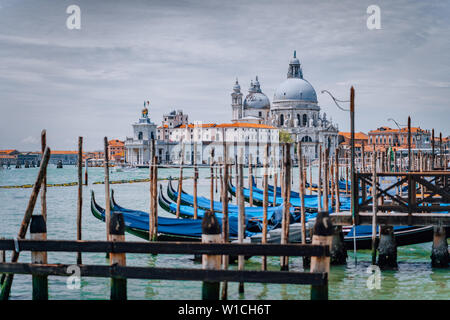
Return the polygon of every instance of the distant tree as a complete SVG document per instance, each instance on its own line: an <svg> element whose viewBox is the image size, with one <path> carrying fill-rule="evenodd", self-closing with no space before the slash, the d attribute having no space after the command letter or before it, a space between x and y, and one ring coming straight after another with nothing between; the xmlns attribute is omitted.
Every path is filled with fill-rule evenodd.
<svg viewBox="0 0 450 320"><path fill-rule="evenodd" d="M280 130L279 135L279 142L282 143L293 143L294 141L290 133L284 130Z"/></svg>

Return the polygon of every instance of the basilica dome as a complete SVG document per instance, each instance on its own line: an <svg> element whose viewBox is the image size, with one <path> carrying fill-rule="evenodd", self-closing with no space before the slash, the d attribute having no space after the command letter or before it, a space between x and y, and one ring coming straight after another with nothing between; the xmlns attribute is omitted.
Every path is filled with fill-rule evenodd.
<svg viewBox="0 0 450 320"><path fill-rule="evenodd" d="M274 94L273 102L282 101L291 101L293 100L310 102L317 103L317 96L315 91L311 84L306 80L302 78L296 78L292 77L287 79L279 85Z"/></svg>
<svg viewBox="0 0 450 320"><path fill-rule="evenodd" d="M246 109L269 109L270 107L270 102L268 98L261 90L260 86L257 75L256 78L255 82L252 81L249 89L249 93L246 97L243 103L243 108Z"/></svg>

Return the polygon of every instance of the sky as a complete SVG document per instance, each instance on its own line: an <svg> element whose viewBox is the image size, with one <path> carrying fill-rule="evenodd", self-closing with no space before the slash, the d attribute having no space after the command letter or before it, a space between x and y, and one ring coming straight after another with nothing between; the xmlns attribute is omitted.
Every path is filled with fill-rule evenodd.
<svg viewBox="0 0 450 320"><path fill-rule="evenodd" d="M47 144L54 150L76 150L78 136L84 136L84 150L101 150L105 136L111 139L122 139L133 134L131 124L139 118L144 101L150 100L149 116L160 126L163 114L179 108L189 115L190 122L198 121L222 123L231 121L231 91L237 76L245 96L252 79L258 76L262 91L272 100L276 88L286 77L289 61L295 49L302 66L304 76L315 88L322 111L338 125L340 131L349 131L349 114L338 109L328 95L320 93L328 89L337 99L348 100L351 86L355 88L355 129L364 132L386 125L396 127L391 118L404 125L410 115L412 119L412 125L449 135L450 105L450 1L302 1L244 1L175 1L66 1L0 0L0 149L39 150L41 129L47 129ZM67 29L66 22L70 15L65 11L69 5L79 5L81 12L81 29ZM369 30L366 22L370 15L366 11L369 5L379 5L382 29Z"/></svg>

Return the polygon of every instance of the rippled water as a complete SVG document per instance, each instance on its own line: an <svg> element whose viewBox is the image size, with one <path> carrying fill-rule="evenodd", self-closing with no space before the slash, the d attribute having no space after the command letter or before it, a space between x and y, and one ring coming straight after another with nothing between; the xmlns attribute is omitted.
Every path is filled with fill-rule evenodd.
<svg viewBox="0 0 450 320"><path fill-rule="evenodd" d="M398 247L398 259L399 267L397 271L382 271L381 276L381 289L368 289L367 282L370 275L367 271L370 265L371 257L369 251L357 251L357 265L350 250L346 266L332 266L329 278L329 299L450 299L450 272L446 269L433 269L430 264L431 242L417 245ZM76 239L76 218L77 186L70 187L51 187L47 188L48 232L48 239ZM128 280L128 299L201 299L201 282L185 281ZM0 236L10 238L17 235L30 194L32 189L0 189ZM110 279L94 278L82 278L80 289L71 290L66 287L66 277L49 277L49 291L50 299L109 299ZM238 283L229 283L229 299L309 299L310 287L298 285L245 284L245 294L238 294ZM83 240L106 240L105 224L93 217L90 211L90 190L94 190L99 204L104 206L104 185L92 183L103 180L104 168L89 168L89 185L83 188ZM118 203L124 207L148 211L149 205L149 182L145 183L115 184L110 186L115 190L115 197ZM139 266L180 267L200 268L201 264L194 262L191 255L149 255L127 254L127 265ZM0 170L0 185L21 185L34 183L37 175L38 168ZM64 183L77 181L77 168L73 166L66 166L62 169L57 169L51 165L48 170L48 183ZM15 275L10 299L31 299L31 276ZM110 180L148 178L148 169L139 169L131 172L119 172L111 171ZM76 263L76 253L48 253L48 263ZM104 254L84 253L83 264L109 264ZM209 175L209 169L200 169L199 194L209 197L209 180L204 178ZM245 265L246 269L260 270L260 257L252 257ZM178 176L179 169L159 169L159 177ZM290 270L303 271L300 258L290 258ZM272 257L268 259L269 270L279 270L279 258ZM192 180L185 180L182 187L187 191L192 193ZM20 255L20 262L30 262L30 254L25 252ZM141 241L141 239L127 233L126 241ZM194 176L192 170L186 169L183 176L190 177ZM159 208L159 214L165 216L173 216ZM34 213L40 213L40 204L38 200ZM294 169L294 178L298 173ZM294 182L293 190L297 190ZM6 258L10 258L9 251Z"/></svg>

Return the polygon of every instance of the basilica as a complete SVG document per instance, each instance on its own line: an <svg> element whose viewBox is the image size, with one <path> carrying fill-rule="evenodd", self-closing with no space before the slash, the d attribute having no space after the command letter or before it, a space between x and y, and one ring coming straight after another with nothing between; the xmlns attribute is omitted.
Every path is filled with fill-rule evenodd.
<svg viewBox="0 0 450 320"><path fill-rule="evenodd" d="M290 134L294 141L302 141L302 147L304 155L311 159L317 158L319 154L319 144L324 149L329 147L331 155L338 145L338 125L327 119L326 113L320 113L321 109L318 104L316 92L312 85L304 78L301 65L295 51L293 57L290 61L286 79L276 88L272 102L262 91L258 76L251 84L248 93L244 99L239 82L236 80L232 94L232 123L250 123L271 125Z"/></svg>

